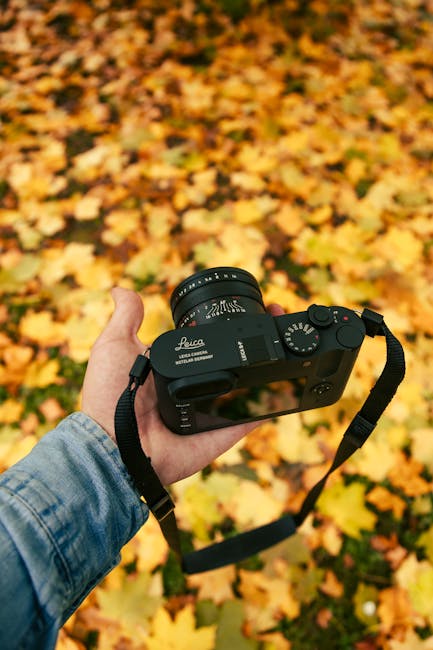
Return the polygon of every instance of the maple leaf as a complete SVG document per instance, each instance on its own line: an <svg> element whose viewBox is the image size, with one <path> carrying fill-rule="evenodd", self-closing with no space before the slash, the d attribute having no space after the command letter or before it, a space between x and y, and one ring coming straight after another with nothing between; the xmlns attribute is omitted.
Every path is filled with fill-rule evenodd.
<svg viewBox="0 0 433 650"><path fill-rule="evenodd" d="M303 428L301 419L299 414L291 414L289 418L283 418L276 424L277 434L275 448L283 459L292 463L298 462L315 464L323 461L324 459L319 447L319 442L317 437L309 436L306 428Z"/></svg>
<svg viewBox="0 0 433 650"><path fill-rule="evenodd" d="M15 422L19 420L25 406L20 402L12 398L8 398L0 404L0 423L6 424Z"/></svg>
<svg viewBox="0 0 433 650"><path fill-rule="evenodd" d="M235 648L238 650L256 650L257 644L254 640L246 638L243 632L245 621L245 613L243 604L238 600L228 600L222 605L219 617L217 631L216 635L215 650L223 650L226 648Z"/></svg>
<svg viewBox="0 0 433 650"><path fill-rule="evenodd" d="M235 582L236 576L235 567L232 565L210 571L188 576L188 586L193 588L198 589L197 596L197 600L204 600L209 599L218 604L226 600L231 600L234 596L232 584Z"/></svg>
<svg viewBox="0 0 433 650"><path fill-rule="evenodd" d="M406 508L406 502L397 495L393 494L385 488L381 486L376 486L367 494L367 500L374 505L381 511L391 510L397 519L401 519L402 516Z"/></svg>
<svg viewBox="0 0 433 650"><path fill-rule="evenodd" d="M405 635L403 640L397 639L391 639L389 642L389 646L390 650L433 650L433 637L422 639L418 636L414 630L408 629Z"/></svg>
<svg viewBox="0 0 433 650"><path fill-rule="evenodd" d="M146 642L148 650L213 650L215 641L216 626L207 626L196 629L195 619L192 606L189 605L178 612L173 621L165 608L160 607L153 618L150 635Z"/></svg>
<svg viewBox="0 0 433 650"><path fill-rule="evenodd" d="M424 469L423 464L413 458L405 458L403 452L400 452L393 468L388 473L388 477L394 486L400 488L403 492L409 496L417 496L431 492L432 483L424 479L421 475Z"/></svg>
<svg viewBox="0 0 433 650"><path fill-rule="evenodd" d="M150 516L147 521L145 526L140 529L134 537L122 550L122 563L125 564L136 561L137 571L142 572L152 572L166 560L168 551L168 546L166 541L162 534L160 527L156 519Z"/></svg>
<svg viewBox="0 0 433 650"><path fill-rule="evenodd" d="M414 623L421 623L421 619L416 617L415 613L406 589L399 586L394 586L383 590L379 594L379 604L377 609L377 613L382 631L387 634L391 633L396 629L410 629Z"/></svg>
<svg viewBox="0 0 433 650"><path fill-rule="evenodd" d="M135 629L146 629L149 621L161 605L162 597L155 595L150 595L152 578L149 574L143 572L136 576L130 576L120 573L118 568L119 580L114 581L116 574L112 575L106 582L105 587L98 589L97 595L101 616L115 620L129 633ZM110 588L110 582L114 582L114 588Z"/></svg>
<svg viewBox="0 0 433 650"><path fill-rule="evenodd" d="M22 379L22 383L29 388L43 388L51 384L58 384L63 383L64 379L59 376L60 364L58 359L49 359L39 358L30 363L25 370L24 375Z"/></svg>
<svg viewBox="0 0 433 650"><path fill-rule="evenodd" d="M267 630L283 615L290 619L296 618L300 612L300 603L294 593L292 585L287 581L287 577L268 577L259 572L240 570L240 579L239 590L245 601L245 608L247 616L256 630Z"/></svg>
<svg viewBox="0 0 433 650"><path fill-rule="evenodd" d="M36 342L43 346L54 346L59 345L64 342L65 337L64 324L54 320L52 312L42 311L40 312L29 312L21 319L19 327L20 333L23 337Z"/></svg>
<svg viewBox="0 0 433 650"><path fill-rule="evenodd" d="M343 532L352 537L359 538L361 534L361 530L373 530L377 519L376 515L365 506L365 497L366 487L360 483L356 482L346 486L340 481L335 483L325 490L320 497L317 506L320 512L332 518L336 525L340 527Z"/></svg>
<svg viewBox="0 0 433 650"><path fill-rule="evenodd" d="M281 515L287 491L282 495L276 495L262 488L257 484L250 481L242 481L233 495L232 498L227 500L225 504L227 511L242 527L257 526L265 524Z"/></svg>
<svg viewBox="0 0 433 650"><path fill-rule="evenodd" d="M433 620L433 613L431 607L433 587L433 567L427 559L419 561L414 554L410 554L402 563L395 574L396 580L399 587L406 594L409 604L413 609L415 613L424 617L428 620L430 625Z"/></svg>

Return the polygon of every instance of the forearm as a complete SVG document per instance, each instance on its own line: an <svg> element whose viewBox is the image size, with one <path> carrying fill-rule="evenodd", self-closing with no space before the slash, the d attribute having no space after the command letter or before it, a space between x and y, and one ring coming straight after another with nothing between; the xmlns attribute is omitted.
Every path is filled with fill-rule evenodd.
<svg viewBox="0 0 433 650"><path fill-rule="evenodd" d="M2 553L0 628L0 647L53 648L58 629L94 586L118 563L120 550L146 520L147 510L133 487L114 443L98 425L82 413L76 413L62 421L58 427L43 438L27 457L5 472L0 478L0 546Z"/></svg>

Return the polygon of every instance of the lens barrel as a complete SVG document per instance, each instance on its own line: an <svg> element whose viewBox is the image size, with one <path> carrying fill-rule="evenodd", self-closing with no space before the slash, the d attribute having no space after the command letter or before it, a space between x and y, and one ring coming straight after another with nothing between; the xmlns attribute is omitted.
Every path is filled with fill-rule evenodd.
<svg viewBox="0 0 433 650"><path fill-rule="evenodd" d="M226 320L244 315L251 314L266 313L259 285L253 275L242 269L231 267L217 267L198 272L181 282L173 291L170 302L174 323L177 328L192 326L214 322L219 319Z"/></svg>

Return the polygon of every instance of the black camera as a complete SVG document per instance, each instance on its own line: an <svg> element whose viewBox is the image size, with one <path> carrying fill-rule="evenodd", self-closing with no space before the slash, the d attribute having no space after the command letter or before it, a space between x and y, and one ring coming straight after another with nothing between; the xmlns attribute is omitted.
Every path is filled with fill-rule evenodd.
<svg viewBox="0 0 433 650"><path fill-rule="evenodd" d="M361 317L352 310L339 306L329 307L312 304L307 311L273 317L265 311L259 284L248 271L232 267L218 267L196 273L178 285L171 295L171 308L176 329L163 334L153 343L150 355L161 417L169 429L179 434L189 434L326 406L335 403L342 395L366 333L365 325Z"/></svg>

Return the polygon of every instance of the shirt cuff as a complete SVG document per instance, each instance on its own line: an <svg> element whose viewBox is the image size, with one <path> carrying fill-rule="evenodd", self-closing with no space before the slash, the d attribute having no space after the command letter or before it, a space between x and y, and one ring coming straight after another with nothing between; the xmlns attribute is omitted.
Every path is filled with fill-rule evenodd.
<svg viewBox="0 0 433 650"><path fill-rule="evenodd" d="M23 560L42 608L49 617L63 623L90 591L119 561L120 550L148 518L148 508L141 500L122 461L117 447L105 431L87 415L77 412L64 419L54 430L44 436L29 454L0 477L0 502L2 510L2 521Z"/></svg>

